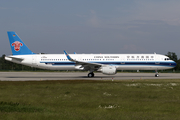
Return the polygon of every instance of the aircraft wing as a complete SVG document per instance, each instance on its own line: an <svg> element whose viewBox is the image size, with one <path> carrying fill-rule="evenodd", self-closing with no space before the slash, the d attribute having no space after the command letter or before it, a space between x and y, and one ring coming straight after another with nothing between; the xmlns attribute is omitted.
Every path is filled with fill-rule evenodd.
<svg viewBox="0 0 180 120"><path fill-rule="evenodd" d="M80 68L84 68L84 70L94 70L92 71L97 70L103 65L98 63L93 63L81 61L76 60L72 59L66 51L64 51L65 54L68 60L76 63L76 66L80 66Z"/></svg>

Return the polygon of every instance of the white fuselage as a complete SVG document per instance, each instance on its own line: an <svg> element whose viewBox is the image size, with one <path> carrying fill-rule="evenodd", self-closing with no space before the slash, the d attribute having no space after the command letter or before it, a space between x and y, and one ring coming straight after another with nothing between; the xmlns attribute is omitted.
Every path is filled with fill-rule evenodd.
<svg viewBox="0 0 180 120"><path fill-rule="evenodd" d="M104 66L113 66L118 70L155 70L170 69L176 66L175 62L171 60L166 56L158 54L70 54L71 58L75 60L90 63L96 63L101 64ZM65 54L34 54L30 55L17 55L5 57L6 60L20 64L38 68L54 70L81 70L75 62L69 61L66 56Z"/></svg>

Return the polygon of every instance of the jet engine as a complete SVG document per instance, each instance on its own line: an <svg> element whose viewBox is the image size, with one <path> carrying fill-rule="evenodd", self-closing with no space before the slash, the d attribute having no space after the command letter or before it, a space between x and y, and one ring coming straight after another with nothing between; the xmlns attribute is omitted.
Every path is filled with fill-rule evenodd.
<svg viewBox="0 0 180 120"><path fill-rule="evenodd" d="M104 66L106 67L102 67L101 70L102 73L108 75L113 75L117 73L116 68L117 67L111 66Z"/></svg>

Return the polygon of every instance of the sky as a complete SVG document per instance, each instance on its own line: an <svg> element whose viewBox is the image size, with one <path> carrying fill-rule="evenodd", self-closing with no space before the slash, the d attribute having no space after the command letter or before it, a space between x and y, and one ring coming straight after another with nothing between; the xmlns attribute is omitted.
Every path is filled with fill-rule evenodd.
<svg viewBox="0 0 180 120"><path fill-rule="evenodd" d="M0 55L12 55L7 34L7 31L15 31L28 47L35 53L64 54L63 51L66 50L69 54L76 52L77 54L86 53L92 53L97 54L101 53L116 54L136 54L149 53L166 54L169 52L175 52L180 59L180 12L179 8L180 4L180 0L110 0L45 0L1 0L0 9Z"/></svg>

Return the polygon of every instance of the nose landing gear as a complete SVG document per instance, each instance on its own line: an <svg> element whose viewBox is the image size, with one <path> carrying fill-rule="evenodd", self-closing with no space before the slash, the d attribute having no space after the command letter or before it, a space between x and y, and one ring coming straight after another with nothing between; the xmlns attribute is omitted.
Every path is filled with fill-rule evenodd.
<svg viewBox="0 0 180 120"><path fill-rule="evenodd" d="M155 77L159 77L158 71L156 69L156 72Z"/></svg>
<svg viewBox="0 0 180 120"><path fill-rule="evenodd" d="M155 74L155 77L159 77L159 74Z"/></svg>

